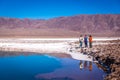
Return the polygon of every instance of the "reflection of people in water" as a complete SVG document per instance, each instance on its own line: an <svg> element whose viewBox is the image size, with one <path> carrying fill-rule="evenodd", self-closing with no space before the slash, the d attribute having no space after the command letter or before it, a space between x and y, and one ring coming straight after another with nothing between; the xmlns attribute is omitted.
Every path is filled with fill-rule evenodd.
<svg viewBox="0 0 120 80"><path fill-rule="evenodd" d="M83 69L83 61L80 61L80 67L79 65L80 69Z"/></svg>
<svg viewBox="0 0 120 80"><path fill-rule="evenodd" d="M87 68L87 61L84 61L84 68Z"/></svg>
<svg viewBox="0 0 120 80"><path fill-rule="evenodd" d="M80 61L80 66L79 66L82 71L83 67L85 69L89 69L89 71L92 71L92 62L89 61L89 66L87 61L82 62L84 61ZM83 64L84 62L84 66Z"/></svg>
<svg viewBox="0 0 120 80"><path fill-rule="evenodd" d="M89 71L92 71L92 62L89 62Z"/></svg>

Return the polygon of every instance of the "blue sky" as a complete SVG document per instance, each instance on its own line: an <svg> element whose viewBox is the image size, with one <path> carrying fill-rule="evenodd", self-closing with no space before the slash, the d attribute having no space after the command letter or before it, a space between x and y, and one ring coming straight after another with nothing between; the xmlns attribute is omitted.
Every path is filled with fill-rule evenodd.
<svg viewBox="0 0 120 80"><path fill-rule="evenodd" d="M56 17L65 16L69 16L83 14L120 14L120 0L0 0L0 17L6 17L23 18L39 18L46 19Z"/></svg>

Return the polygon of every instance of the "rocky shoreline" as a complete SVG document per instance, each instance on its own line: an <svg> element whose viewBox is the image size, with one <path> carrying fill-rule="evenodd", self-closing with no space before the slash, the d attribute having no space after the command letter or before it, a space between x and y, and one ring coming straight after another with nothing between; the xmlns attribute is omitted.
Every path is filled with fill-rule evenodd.
<svg viewBox="0 0 120 80"><path fill-rule="evenodd" d="M104 80L120 80L120 40L118 39L119 40L114 40L104 41L98 42L97 40L96 44L97 43L96 45L94 41L93 43L93 45L94 43L93 48L86 48L82 47L84 48L79 48L78 46L79 42L76 42L71 45L76 49L76 50L85 55L88 55L88 57L93 57L93 62L95 62L97 66L103 70L107 73L107 76L104 77Z"/></svg>
<svg viewBox="0 0 120 80"><path fill-rule="evenodd" d="M120 40L113 40L115 41L110 41L108 42L113 44L101 45L96 45L92 48L96 50L97 51L92 54L94 54L94 58L98 61L98 63L105 67L108 71L108 75L103 79L106 80L120 80Z"/></svg>

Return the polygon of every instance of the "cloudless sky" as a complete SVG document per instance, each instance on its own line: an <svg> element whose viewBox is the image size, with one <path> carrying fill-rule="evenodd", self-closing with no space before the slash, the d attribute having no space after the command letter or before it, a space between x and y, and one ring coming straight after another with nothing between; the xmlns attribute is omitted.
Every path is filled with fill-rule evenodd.
<svg viewBox="0 0 120 80"><path fill-rule="evenodd" d="M39 18L46 19L56 17L65 16L69 16L83 14L120 14L120 0L0 0L0 17L6 17L23 18Z"/></svg>

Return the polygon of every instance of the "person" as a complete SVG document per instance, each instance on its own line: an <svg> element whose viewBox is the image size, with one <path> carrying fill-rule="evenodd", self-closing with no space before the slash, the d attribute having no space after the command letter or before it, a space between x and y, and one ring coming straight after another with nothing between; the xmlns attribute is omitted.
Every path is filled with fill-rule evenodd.
<svg viewBox="0 0 120 80"><path fill-rule="evenodd" d="M80 47L81 48L82 48L83 42L83 38L81 34L79 39Z"/></svg>
<svg viewBox="0 0 120 80"><path fill-rule="evenodd" d="M92 48L92 36L90 34L89 39L89 47Z"/></svg>
<svg viewBox="0 0 120 80"><path fill-rule="evenodd" d="M85 35L84 40L85 47L88 47L88 39L87 35Z"/></svg>

